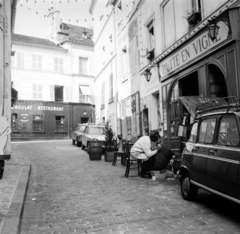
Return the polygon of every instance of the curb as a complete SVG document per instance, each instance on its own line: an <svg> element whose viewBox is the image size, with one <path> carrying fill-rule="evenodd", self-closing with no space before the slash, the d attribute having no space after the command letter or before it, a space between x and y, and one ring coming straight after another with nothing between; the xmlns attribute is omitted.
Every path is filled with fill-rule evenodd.
<svg viewBox="0 0 240 234"><path fill-rule="evenodd" d="M28 165L24 165L19 179L18 185L8 212L9 218L7 218L3 228L1 234L18 234L19 232L19 224L21 219L23 208L24 203L28 185L29 177L31 169L31 165L30 164Z"/></svg>

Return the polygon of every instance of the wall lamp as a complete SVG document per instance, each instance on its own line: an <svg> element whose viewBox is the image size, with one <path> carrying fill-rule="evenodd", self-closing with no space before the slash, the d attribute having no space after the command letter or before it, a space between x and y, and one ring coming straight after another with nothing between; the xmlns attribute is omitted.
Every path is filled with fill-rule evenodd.
<svg viewBox="0 0 240 234"><path fill-rule="evenodd" d="M154 68L158 73L159 81L160 83L161 74L160 76L159 67L159 63L158 63L156 64L155 64L147 68L143 74L144 75L147 82L149 82L151 78L152 72L151 74L151 69Z"/></svg>
<svg viewBox="0 0 240 234"><path fill-rule="evenodd" d="M216 39L218 35L219 30L219 26L217 24L218 19L220 20L225 23L228 27L229 31L228 30L228 35L232 33L229 20L229 16L228 13L224 13L223 15L219 16L218 17L218 18L215 16L210 20L208 20L208 26L207 24L208 34L209 36L212 41L216 40Z"/></svg>

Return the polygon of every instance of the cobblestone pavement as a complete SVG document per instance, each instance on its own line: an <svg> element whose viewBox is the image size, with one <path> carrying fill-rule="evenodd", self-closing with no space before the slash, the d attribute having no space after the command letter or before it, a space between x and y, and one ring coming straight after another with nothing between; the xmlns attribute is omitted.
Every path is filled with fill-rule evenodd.
<svg viewBox="0 0 240 234"><path fill-rule="evenodd" d="M90 161L87 153L78 147L71 145L70 141L56 142L13 144L13 151L18 151L30 161L32 166L27 195L25 202L21 226L21 234L50 234L89 233L106 234L110 233L121 234L133 234L137 233L146 234L176 233L180 234L211 233L240 233L239 212L239 205L226 200L201 190L195 202L188 202L182 199L179 189L179 182L175 180L168 180L161 174L157 174L157 181L136 177L136 172L130 172L130 178L124 178L124 167L118 162L115 168L110 162L105 162L103 157L101 161Z"/></svg>

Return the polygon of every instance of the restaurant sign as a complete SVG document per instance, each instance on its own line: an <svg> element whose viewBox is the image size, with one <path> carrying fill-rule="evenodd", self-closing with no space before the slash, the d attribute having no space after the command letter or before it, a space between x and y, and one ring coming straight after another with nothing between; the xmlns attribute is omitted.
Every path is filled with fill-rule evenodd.
<svg viewBox="0 0 240 234"><path fill-rule="evenodd" d="M64 107L47 106L40 106L24 105L15 105L11 108L14 110L33 110L48 111L64 111Z"/></svg>
<svg viewBox="0 0 240 234"><path fill-rule="evenodd" d="M188 44L176 53L171 56L163 61L160 65L160 73L162 77L165 76L179 68L202 54L227 39L228 33L228 28L223 22L219 22L218 24L219 28L218 36L214 42L210 39L208 35L208 31L207 31Z"/></svg>

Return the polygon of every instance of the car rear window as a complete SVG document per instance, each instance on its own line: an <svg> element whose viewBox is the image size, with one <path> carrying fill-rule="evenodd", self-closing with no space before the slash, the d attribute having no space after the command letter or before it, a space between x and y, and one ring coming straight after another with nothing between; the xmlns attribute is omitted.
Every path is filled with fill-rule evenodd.
<svg viewBox="0 0 240 234"><path fill-rule="evenodd" d="M212 143L214 135L216 123L216 118L211 118L207 119L204 119L201 123L200 125L199 140L200 143L205 143L209 144Z"/></svg>
<svg viewBox="0 0 240 234"><path fill-rule="evenodd" d="M236 118L233 116L223 116L220 121L220 125L218 135L218 139L217 143L221 145L236 146L239 144L239 133Z"/></svg>
<svg viewBox="0 0 240 234"><path fill-rule="evenodd" d="M89 129L89 134L96 134L100 135L104 134L104 128L100 127L94 127Z"/></svg>

